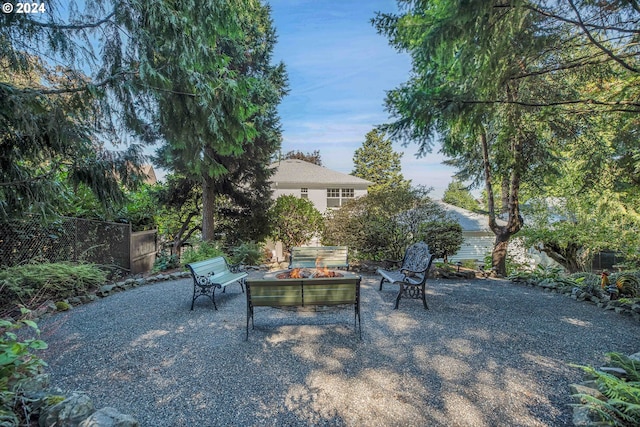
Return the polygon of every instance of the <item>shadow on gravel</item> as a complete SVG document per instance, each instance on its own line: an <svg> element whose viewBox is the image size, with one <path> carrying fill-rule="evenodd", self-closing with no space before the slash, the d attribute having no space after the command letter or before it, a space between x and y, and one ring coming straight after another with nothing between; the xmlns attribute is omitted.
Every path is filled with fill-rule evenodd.
<svg viewBox="0 0 640 427"><path fill-rule="evenodd" d="M130 414L146 426L240 425L459 426L552 426L572 424L568 384L580 380L583 374L568 364L601 364L605 351L636 352L640 336L640 326L631 319L551 293L496 280L457 282L431 281L427 297L430 310L424 310L420 301L402 299L398 310L393 310L396 289L388 284L379 292L375 276L366 276L362 288L362 342L354 330L352 309L292 310L261 308L255 312L255 327L245 342L246 300L238 288L216 295L217 312L208 299L198 299L194 311L189 311L191 283L187 280L154 284L122 293L53 317L42 323L43 337L51 347L44 353L55 386L68 390L83 390L91 396L97 407L111 406Z"/></svg>

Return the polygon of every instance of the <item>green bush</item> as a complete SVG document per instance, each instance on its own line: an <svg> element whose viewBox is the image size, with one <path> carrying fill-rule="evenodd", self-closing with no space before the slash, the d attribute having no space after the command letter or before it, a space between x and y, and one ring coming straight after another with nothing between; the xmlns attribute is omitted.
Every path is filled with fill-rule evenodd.
<svg viewBox="0 0 640 427"><path fill-rule="evenodd" d="M91 289L106 283L106 273L94 264L75 264L66 262L58 263L33 263L16 266L0 270L0 301L2 301L1 312L12 309L18 305L29 307L34 307L45 301L50 300L56 301L87 293Z"/></svg>
<svg viewBox="0 0 640 427"><path fill-rule="evenodd" d="M265 258L265 251L263 246L257 243L253 242L246 242L232 249L232 262L235 264L256 265L262 263Z"/></svg>
<svg viewBox="0 0 640 427"><path fill-rule="evenodd" d="M180 265L180 261L178 256L174 254L170 254L167 250L163 249L158 255L155 260L153 270L154 272L163 271L179 267Z"/></svg>
<svg viewBox="0 0 640 427"><path fill-rule="evenodd" d="M218 243L202 242L196 247L190 247L185 250L182 256L181 261L183 265L216 257L225 255L223 251L220 247Z"/></svg>
<svg viewBox="0 0 640 427"><path fill-rule="evenodd" d="M30 425L28 421L31 412L30 399L23 394L23 385L41 373L46 364L43 360L31 353L31 351L47 348L47 343L38 339L27 339L23 341L18 340L17 335L14 331L25 326L32 328L39 335L39 330L37 324L30 320L23 319L18 321L0 320L0 369L0 426L7 426ZM28 314L28 310L22 309L22 315Z"/></svg>

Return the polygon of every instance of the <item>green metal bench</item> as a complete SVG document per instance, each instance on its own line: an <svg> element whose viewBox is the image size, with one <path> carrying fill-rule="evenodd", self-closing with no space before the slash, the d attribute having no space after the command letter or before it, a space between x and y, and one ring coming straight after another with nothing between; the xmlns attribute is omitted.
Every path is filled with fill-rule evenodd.
<svg viewBox="0 0 640 427"><path fill-rule="evenodd" d="M395 303L394 309L398 309L400 298L405 297L422 300L425 309L428 309L425 292L426 282L434 256L430 253L428 245L424 242L418 242L408 247L405 254L399 269L395 270L378 269L376 272L382 276L379 286L379 290L382 290L383 283L386 282L399 286L399 291Z"/></svg>
<svg viewBox="0 0 640 427"><path fill-rule="evenodd" d="M353 275L353 277L344 277L309 279L246 279L247 316L246 331L246 340L248 340L249 328L249 320L254 328L254 307L263 306L271 307L320 306L353 305L355 311L354 318L354 328L359 329L360 340L362 338L360 314L360 287L361 277Z"/></svg>
<svg viewBox="0 0 640 427"><path fill-rule="evenodd" d="M318 247L291 247L289 268L313 268L317 267L338 268L344 268L348 270L349 266L348 259L348 248L345 246L322 246Z"/></svg>
<svg viewBox="0 0 640 427"><path fill-rule="evenodd" d="M194 288L191 309L193 311L195 300L201 296L208 296L212 301L215 309L217 310L217 306L215 302L215 288L226 290L226 286L236 283L240 284L241 289L244 293L244 278L249 275L245 272L238 271L237 265L229 265L224 257L220 256L215 258L188 264L187 266L191 272L194 283Z"/></svg>

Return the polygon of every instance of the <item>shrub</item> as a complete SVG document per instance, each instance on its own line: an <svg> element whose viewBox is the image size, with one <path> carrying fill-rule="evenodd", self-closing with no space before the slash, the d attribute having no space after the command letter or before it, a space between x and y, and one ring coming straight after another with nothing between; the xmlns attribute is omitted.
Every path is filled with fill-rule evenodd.
<svg viewBox="0 0 640 427"><path fill-rule="evenodd" d="M0 271L0 301L4 304L0 307L2 311L9 310L18 305L29 307L35 306L47 300L52 300L56 301L85 293L92 288L102 285L106 280L105 272L93 264L75 264L66 262L58 263L31 263L7 268Z"/></svg>
<svg viewBox="0 0 640 427"><path fill-rule="evenodd" d="M234 264L256 265L262 263L265 257L265 251L262 245L254 242L246 242L232 249L232 259Z"/></svg>
<svg viewBox="0 0 640 427"><path fill-rule="evenodd" d="M185 250L182 256L182 260L181 261L183 265L216 257L225 255L218 243L205 242L201 242L198 246L194 247L190 247Z"/></svg>
<svg viewBox="0 0 640 427"><path fill-rule="evenodd" d="M163 249L159 253L154 262L153 272L164 271L179 267L180 265L179 257L174 254L170 254L167 250Z"/></svg>
<svg viewBox="0 0 640 427"><path fill-rule="evenodd" d="M39 330L37 324L30 320L23 319L18 321L0 320L0 371L0 425L7 426L30 425L28 421L31 412L30 399L24 395L24 389L23 385L42 373L42 369L47 365L43 360L31 353L31 351L48 348L45 342L35 338L22 341L18 340L17 335L14 331L25 326L32 328L39 335ZM28 314L28 310L22 309L22 315Z"/></svg>
<svg viewBox="0 0 640 427"><path fill-rule="evenodd" d="M349 246L351 256L354 252L359 259L376 260L390 259L395 260L401 259L407 247L411 244L421 239L420 226L426 222L438 222L447 218L444 209L427 197L424 189L392 188L380 187L363 196L350 201L337 210L329 212L322 240L323 244Z"/></svg>
<svg viewBox="0 0 640 427"><path fill-rule="evenodd" d="M437 258L443 258L446 263L448 260L448 256L458 252L464 240L461 226L457 221L446 219L440 219L427 222L421 224L420 229L420 236L429 246L430 251Z"/></svg>
<svg viewBox="0 0 640 427"><path fill-rule="evenodd" d="M272 232L271 236L277 241L281 241L287 250L295 246L300 246L306 243L310 240L322 230L324 225L324 219L321 213L316 209L311 201L291 195L284 195L277 198L275 203L270 212L272 223Z"/></svg>

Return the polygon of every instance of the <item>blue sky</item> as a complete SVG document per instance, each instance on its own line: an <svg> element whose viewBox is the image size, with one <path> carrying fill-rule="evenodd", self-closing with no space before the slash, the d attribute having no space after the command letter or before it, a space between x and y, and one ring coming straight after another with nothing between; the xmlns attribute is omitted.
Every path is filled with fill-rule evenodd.
<svg viewBox="0 0 640 427"><path fill-rule="evenodd" d="M365 134L378 125L391 120L384 109L385 93L408 79L410 68L409 55L398 53L389 46L385 37L377 34L370 22L376 11L393 12L398 9L394 0L271 0L272 16L278 35L278 41L274 53L274 61L283 61L288 71L290 92L279 107L283 133L282 151L299 150L305 152L320 151L324 166L349 174L353 168L353 153L365 140ZM405 153L402 159L402 173L414 183L434 187L433 197L440 198L455 170L442 164L443 156L435 150L423 158L416 158L417 144L404 147L394 142L394 150Z"/></svg>

